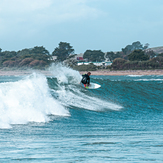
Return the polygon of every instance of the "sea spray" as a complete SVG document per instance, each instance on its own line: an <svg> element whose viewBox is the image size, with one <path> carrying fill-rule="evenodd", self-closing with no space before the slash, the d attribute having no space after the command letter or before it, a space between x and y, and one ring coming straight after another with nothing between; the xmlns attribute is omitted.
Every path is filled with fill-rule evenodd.
<svg viewBox="0 0 163 163"><path fill-rule="evenodd" d="M75 70L71 69L71 68L61 64L52 64L51 68L50 66L49 69L49 70L54 77L56 77L59 84L69 84L67 83L75 84L79 84L81 80L82 77L81 76L79 72Z"/></svg>
<svg viewBox="0 0 163 163"><path fill-rule="evenodd" d="M76 107L90 110L97 111L114 110L118 110L122 108L122 107L116 104L100 99L93 94L90 90L86 90L85 88L81 87L80 82L82 77L81 76L79 72L72 69L61 64L56 64L58 65L53 64L49 69L53 75L53 79L55 78L56 80L50 80L49 78L49 84L53 86L51 87L53 92L53 96L57 98L57 100L59 100L61 104L67 107ZM53 84L54 84L58 87L55 87L55 89ZM102 90L98 90L96 91L100 91Z"/></svg>
<svg viewBox="0 0 163 163"><path fill-rule="evenodd" d="M45 76L40 74L33 73L32 75L26 77L25 79L14 82L0 83L0 128L7 128L11 127L10 124L25 124L29 122L46 122L50 120L48 116L50 114L62 116L68 116L69 114L68 110L64 107L55 99L51 96L47 82L47 80Z"/></svg>

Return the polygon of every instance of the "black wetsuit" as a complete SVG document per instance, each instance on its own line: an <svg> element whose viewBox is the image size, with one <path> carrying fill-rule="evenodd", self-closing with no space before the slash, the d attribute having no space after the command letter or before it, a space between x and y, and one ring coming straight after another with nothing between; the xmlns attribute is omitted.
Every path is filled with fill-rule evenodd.
<svg viewBox="0 0 163 163"><path fill-rule="evenodd" d="M81 83L86 84L88 84L89 86L90 82L90 78L88 74L84 74L83 76L82 74L82 78Z"/></svg>

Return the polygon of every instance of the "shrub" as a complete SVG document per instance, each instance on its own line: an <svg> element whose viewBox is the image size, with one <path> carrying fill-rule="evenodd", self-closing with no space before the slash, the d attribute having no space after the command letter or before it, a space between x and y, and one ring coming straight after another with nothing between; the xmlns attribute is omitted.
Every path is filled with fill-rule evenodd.
<svg viewBox="0 0 163 163"><path fill-rule="evenodd" d="M8 67L10 62L11 61L5 61L4 63L3 61L3 66L6 67Z"/></svg>
<svg viewBox="0 0 163 163"><path fill-rule="evenodd" d="M11 67L17 66L16 65L16 61L10 61L8 66Z"/></svg>
<svg viewBox="0 0 163 163"><path fill-rule="evenodd" d="M32 60L34 61L30 62L29 66L31 67L35 67L39 65L40 63L40 61L38 60Z"/></svg>
<svg viewBox="0 0 163 163"><path fill-rule="evenodd" d="M152 67L153 68L163 68L163 57L162 56L158 56L154 58L153 57L150 61L149 59L149 63Z"/></svg>
<svg viewBox="0 0 163 163"><path fill-rule="evenodd" d="M82 64L84 65L75 66L74 69L80 71L96 71L97 70L97 66L96 66L92 63L88 64L90 65L86 65Z"/></svg>
<svg viewBox="0 0 163 163"><path fill-rule="evenodd" d="M123 68L123 64L128 61L124 60L126 59L119 58L116 58L113 62L111 66L113 69L122 69Z"/></svg>
<svg viewBox="0 0 163 163"><path fill-rule="evenodd" d="M122 69L137 69L138 61L129 61L125 62L122 66Z"/></svg>
<svg viewBox="0 0 163 163"><path fill-rule="evenodd" d="M22 60L19 64L20 67L26 66L30 65L28 64L33 61L33 58L26 58Z"/></svg>
<svg viewBox="0 0 163 163"><path fill-rule="evenodd" d="M42 60L41 59L39 64L41 67L45 67L47 64L48 63Z"/></svg>

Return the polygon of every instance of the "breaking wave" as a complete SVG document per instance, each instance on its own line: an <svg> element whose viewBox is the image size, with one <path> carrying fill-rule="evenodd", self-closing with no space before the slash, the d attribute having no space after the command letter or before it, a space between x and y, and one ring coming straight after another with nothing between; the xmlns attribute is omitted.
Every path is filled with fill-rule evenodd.
<svg viewBox="0 0 163 163"><path fill-rule="evenodd" d="M46 77L40 74L35 74L35 73L31 75L22 80L16 81L18 82L13 82L1 83L0 86L0 98L1 102L0 109L0 128L11 128L10 124L25 124L29 122L46 122L50 120L48 116L50 114L62 116L67 116L69 115L69 111L64 107L55 99L51 96Z"/></svg>
<svg viewBox="0 0 163 163"><path fill-rule="evenodd" d="M81 76L79 72L67 67L60 65L53 65L50 69L51 72L54 76L50 79L49 80L50 86L51 84L52 91L53 96L57 98L62 104L63 105L67 107L76 107L91 110L95 111L114 110L118 110L122 108L122 107L118 105L101 99L93 94L93 92L84 88L79 84L81 80ZM95 90L97 91L101 91L100 88L99 90Z"/></svg>
<svg viewBox="0 0 163 163"><path fill-rule="evenodd" d="M79 108L82 109L86 109L94 111L117 110L121 109L122 107L118 105L108 101L106 101L97 96L95 91L101 91L100 89L91 91L84 88L80 85L81 77L80 73L68 67L58 64L60 65L53 65L48 69L52 75L46 78L46 76L42 74L34 73L24 78L17 81L4 82L0 83L0 128L10 128L12 124L25 124L31 122L46 122L50 121L50 117L47 115L70 116L69 109Z"/></svg>

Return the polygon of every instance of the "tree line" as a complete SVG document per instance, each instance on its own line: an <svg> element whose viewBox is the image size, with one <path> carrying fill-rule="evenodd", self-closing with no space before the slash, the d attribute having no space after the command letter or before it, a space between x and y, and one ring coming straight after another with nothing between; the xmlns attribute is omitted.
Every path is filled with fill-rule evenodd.
<svg viewBox="0 0 163 163"><path fill-rule="evenodd" d="M12 68L13 67L22 68L26 67L30 68L34 68L43 69L50 65L51 63L56 62L64 62L75 69L81 70L86 69L97 70L95 69L105 68L103 67L97 67L91 64L92 65L84 66L86 65L81 66L77 66L77 62L75 58L76 55L74 50L70 43L65 42L61 42L57 45L59 46L53 49L55 50L50 55L49 51L42 46L35 46L34 48L24 49L17 51L2 51L2 49L0 49L0 68L4 67L8 67ZM118 52L114 52L110 51L105 53L100 50L86 50L83 55L84 60L90 62L102 62L106 60L106 59L111 61L113 65L106 67L114 70L129 69L148 69L163 68L162 63L163 57L163 53L158 55L154 53L154 51L148 49L149 44L148 43L143 46L139 41L135 42L134 42L130 45L125 46L127 47L122 48L122 51ZM53 57L54 56L58 57L57 58L54 62Z"/></svg>
<svg viewBox="0 0 163 163"><path fill-rule="evenodd" d="M149 45L148 43L143 46L139 41L132 43L132 45L128 45L124 48L122 48L122 52L118 53L118 54L113 55L109 53L110 56L109 56L112 60L113 63L112 64L109 68L113 70L136 70L153 69L163 69L163 53L159 54L156 54L153 50L147 49ZM111 57L114 56L115 58ZM116 56L117 55L117 58Z"/></svg>
<svg viewBox="0 0 163 163"><path fill-rule="evenodd" d="M89 61L104 61L104 59L107 59L111 61L113 65L105 67L103 66L93 66L92 64L88 65L83 65L76 67L74 67L78 70L84 71L87 69L92 71L94 70L106 68L113 70L126 70L133 69L131 70L146 69L163 69L163 53L159 54L157 54L152 50L148 49L149 44L147 43L143 46L144 45L139 42L141 41L137 41L135 42L134 42L130 45L128 45L119 52L115 52L111 51L104 54L103 52L99 51L94 51L88 50L85 52L83 57Z"/></svg>
<svg viewBox="0 0 163 163"><path fill-rule="evenodd" d="M2 49L0 49L0 67L11 67L9 68L15 67L19 68L23 67L38 68L42 68L47 66L48 65L49 65L51 57L49 54L48 50L47 50L42 46L39 47L37 46L33 48L20 50L16 52L17 51L2 51Z"/></svg>
<svg viewBox="0 0 163 163"><path fill-rule="evenodd" d="M74 52L74 50L70 44L65 42L60 42L59 45L59 47L55 48L51 55L49 52L49 51L42 46L35 46L34 48L24 49L17 51L2 51L1 47L0 50L0 68L6 67L13 68L11 67L24 68L32 68L43 69L47 67L52 63L54 62L53 57L53 56L57 56L57 62L61 62L65 60L70 54Z"/></svg>
<svg viewBox="0 0 163 163"><path fill-rule="evenodd" d="M157 55L157 56L150 58L144 51L140 50L134 50L133 52L128 55L128 60L121 58L117 58L115 59L110 67L110 69L115 70L138 70L155 69L163 69L163 53Z"/></svg>

